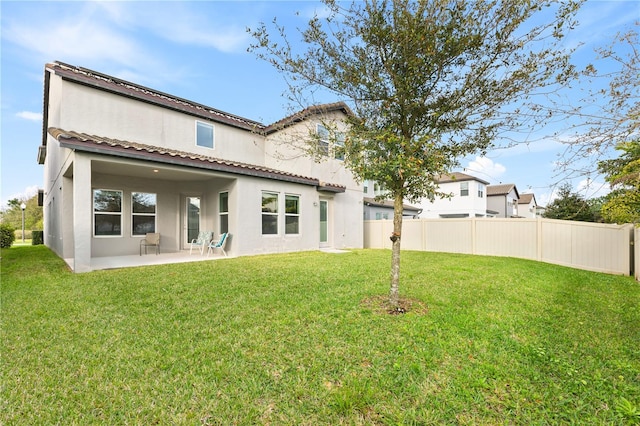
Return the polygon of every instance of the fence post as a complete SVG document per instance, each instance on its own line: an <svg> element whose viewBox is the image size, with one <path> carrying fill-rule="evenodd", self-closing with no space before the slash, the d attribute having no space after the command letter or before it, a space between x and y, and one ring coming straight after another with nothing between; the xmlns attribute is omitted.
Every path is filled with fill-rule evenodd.
<svg viewBox="0 0 640 426"><path fill-rule="evenodd" d="M636 243L640 238L640 228L634 224L633 226L632 239L630 247L632 251L634 260L634 273L636 281L640 281L640 250L636 248Z"/></svg>
<svg viewBox="0 0 640 426"><path fill-rule="evenodd" d="M537 218L536 229L536 245L537 243L536 252L536 257L537 261L541 261L542 259L542 223L543 219L540 217Z"/></svg>

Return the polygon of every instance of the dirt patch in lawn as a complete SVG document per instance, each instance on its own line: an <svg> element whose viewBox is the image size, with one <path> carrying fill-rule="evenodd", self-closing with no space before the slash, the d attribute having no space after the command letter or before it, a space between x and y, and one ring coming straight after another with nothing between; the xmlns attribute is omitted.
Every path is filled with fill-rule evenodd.
<svg viewBox="0 0 640 426"><path fill-rule="evenodd" d="M426 304L418 299L406 298L400 298L397 307L394 307L389 304L389 295L377 295L365 298L361 303L362 306L370 309L377 314L400 315L407 313L411 313L419 315L426 315L428 312L428 308Z"/></svg>

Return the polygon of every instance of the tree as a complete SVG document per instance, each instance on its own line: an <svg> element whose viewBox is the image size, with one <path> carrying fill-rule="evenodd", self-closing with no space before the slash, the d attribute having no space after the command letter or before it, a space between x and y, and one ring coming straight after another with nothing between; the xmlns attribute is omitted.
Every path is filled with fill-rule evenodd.
<svg viewBox="0 0 640 426"><path fill-rule="evenodd" d="M484 153L502 132L511 131L524 125L533 127L547 117L535 97L556 88L575 78L575 72L568 62L569 55L557 46L564 29L572 24L572 16L579 6L578 2L512 1L458 1L366 0L345 5L335 0L323 0L330 12L326 18L315 16L301 33L305 47L298 51L290 41L284 28L274 19L275 32L271 35L264 23L252 32L255 42L249 49L284 73L289 83L291 99L305 106L312 101L317 89L326 89L349 104L354 113L348 119L349 130L344 141L345 164L359 180L375 180L387 189L394 202L390 298L392 308L398 308L403 202L438 196L437 178L457 165L459 159L471 153ZM543 12L553 12L550 22L539 24L532 23Z"/></svg>
<svg viewBox="0 0 640 426"><path fill-rule="evenodd" d="M570 183L565 183L559 188L558 197L551 202L546 208L544 215L545 218L567 220L593 222L596 220L591 204L583 197L580 194L572 192L572 188Z"/></svg>
<svg viewBox="0 0 640 426"><path fill-rule="evenodd" d="M578 99L572 97L568 105L556 104L554 115L560 120L572 123L568 129L563 129L558 136L567 147L558 162L560 172L568 177L591 176L597 172L598 161L607 156L617 145L633 139L640 131L640 37L639 33L640 21L636 21L634 25L618 33L609 45L597 49L596 62L588 66L586 72L580 75L585 79L579 82L584 91L583 97Z"/></svg>
<svg viewBox="0 0 640 426"><path fill-rule="evenodd" d="M0 218L2 223L10 226L15 229L22 230L22 210L20 206L23 202L26 206L25 211L25 230L43 230L43 211L42 207L38 206L38 198L37 194L29 199L25 197L21 199L16 198L8 201L7 204L7 208L3 208L0 212Z"/></svg>
<svg viewBox="0 0 640 426"><path fill-rule="evenodd" d="M628 223L635 223L640 221L640 139L631 142L621 143L616 148L621 154L618 158L600 161L598 165L599 171L605 175L605 179L611 186L612 192L607 195L601 211L603 217L607 222Z"/></svg>

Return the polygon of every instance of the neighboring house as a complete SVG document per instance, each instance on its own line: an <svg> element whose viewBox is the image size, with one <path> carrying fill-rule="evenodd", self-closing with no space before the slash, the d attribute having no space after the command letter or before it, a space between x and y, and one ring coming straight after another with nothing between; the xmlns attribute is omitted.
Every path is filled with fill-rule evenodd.
<svg viewBox="0 0 640 426"><path fill-rule="evenodd" d="M535 211L536 217L544 217L545 211L546 211L546 207L541 206L537 205Z"/></svg>
<svg viewBox="0 0 640 426"><path fill-rule="evenodd" d="M436 197L433 201L424 198L420 203L421 212L419 218L455 218L478 217L492 217L497 213L488 209L486 194L488 182L473 176L458 172L443 175L438 179L439 191L450 195L449 199Z"/></svg>
<svg viewBox="0 0 640 426"><path fill-rule="evenodd" d="M491 185L487 186L487 208L498 213L496 217L502 218L519 217L518 206L519 194L515 184L499 184L497 185Z"/></svg>
<svg viewBox="0 0 640 426"><path fill-rule="evenodd" d="M138 254L139 244L147 232L160 232L162 253L185 250L200 231L214 231L216 237L226 231L232 235L226 250L233 255L288 252L317 249L321 247L358 248L363 246L362 189L334 152L330 142L326 140L326 161L316 163L292 145L282 142L309 139L311 130L323 136L326 122L339 128L350 111L344 102L312 107L269 126L90 70L57 62L45 65L43 137L38 154L38 162L44 165L44 210L45 244L65 260L78 272L91 270L91 258Z"/></svg>
<svg viewBox="0 0 640 426"><path fill-rule="evenodd" d="M394 202L391 200L386 200L378 201L374 198L364 197L363 201L364 209L364 220L393 220L394 212ZM407 204L403 204L403 217L417 218L421 212L420 208Z"/></svg>
<svg viewBox="0 0 640 426"><path fill-rule="evenodd" d="M530 218L537 218L537 208L538 208L534 193L524 193L526 194L521 194L518 200L518 212L521 217Z"/></svg>

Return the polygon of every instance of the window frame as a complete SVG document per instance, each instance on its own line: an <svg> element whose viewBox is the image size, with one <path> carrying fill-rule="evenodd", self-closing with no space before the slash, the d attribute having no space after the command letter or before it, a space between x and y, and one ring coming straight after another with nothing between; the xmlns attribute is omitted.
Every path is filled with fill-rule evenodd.
<svg viewBox="0 0 640 426"><path fill-rule="evenodd" d="M221 191L218 195L218 205L219 225L219 229L220 235L224 233L228 233L229 229L229 222L228 224L229 216L229 191ZM226 209L223 209L222 197L226 193ZM225 226L223 228L223 222L224 222ZM222 220L224 216L225 220Z"/></svg>
<svg viewBox="0 0 640 426"><path fill-rule="evenodd" d="M138 191L132 191L130 195L131 203L131 237L144 237L147 232L157 232L157 197L157 193L153 193ZM136 212L134 211L135 207L134 200L134 194L146 194L154 196L154 213L148 213ZM134 216L149 217L153 216L153 230L142 233L135 233L135 223Z"/></svg>
<svg viewBox="0 0 640 426"><path fill-rule="evenodd" d="M92 233L94 238L119 238L123 237L123 208L124 192L120 190L101 188L96 188L92 190ZM120 201L119 204L119 211L96 211L96 193L99 192L107 192L118 193ZM98 234L96 231L96 227L98 223L97 216L119 216L119 234Z"/></svg>
<svg viewBox="0 0 640 426"><path fill-rule="evenodd" d="M460 182L460 196L463 197L469 196L469 182L467 181L465 182Z"/></svg>
<svg viewBox="0 0 640 426"><path fill-rule="evenodd" d="M215 126L211 123L203 121L195 120L195 146L208 149L215 149ZM199 131L201 127L210 129L211 133L211 146L200 144Z"/></svg>
<svg viewBox="0 0 640 426"><path fill-rule="evenodd" d="M344 147L345 147L346 135L344 132L337 132L335 141L333 149L334 153L334 158L340 161L344 161L345 156Z"/></svg>
<svg viewBox="0 0 640 426"><path fill-rule="evenodd" d="M478 183L478 197L480 198L484 198L484 192L485 188L484 184L480 183Z"/></svg>
<svg viewBox="0 0 640 426"><path fill-rule="evenodd" d="M261 190L261 236L275 236L279 235L279 209L280 193L275 191ZM265 195L272 195L275 199L275 211L265 211ZM271 232L265 233L265 218L275 218L275 232Z"/></svg>
<svg viewBox="0 0 640 426"><path fill-rule="evenodd" d="M285 235L300 235L300 216L301 218L300 209L300 204L301 198L300 194L285 193L285 207L284 211L285 221ZM290 213L288 204L289 198L296 198L296 213ZM288 219L292 219L296 217L296 232L289 232L289 226Z"/></svg>
<svg viewBox="0 0 640 426"><path fill-rule="evenodd" d="M316 133L318 137L317 145L320 155L325 156L329 156L330 136L329 129L321 123L316 123ZM324 135L322 134L321 129L327 133ZM326 137L326 139L322 137Z"/></svg>

